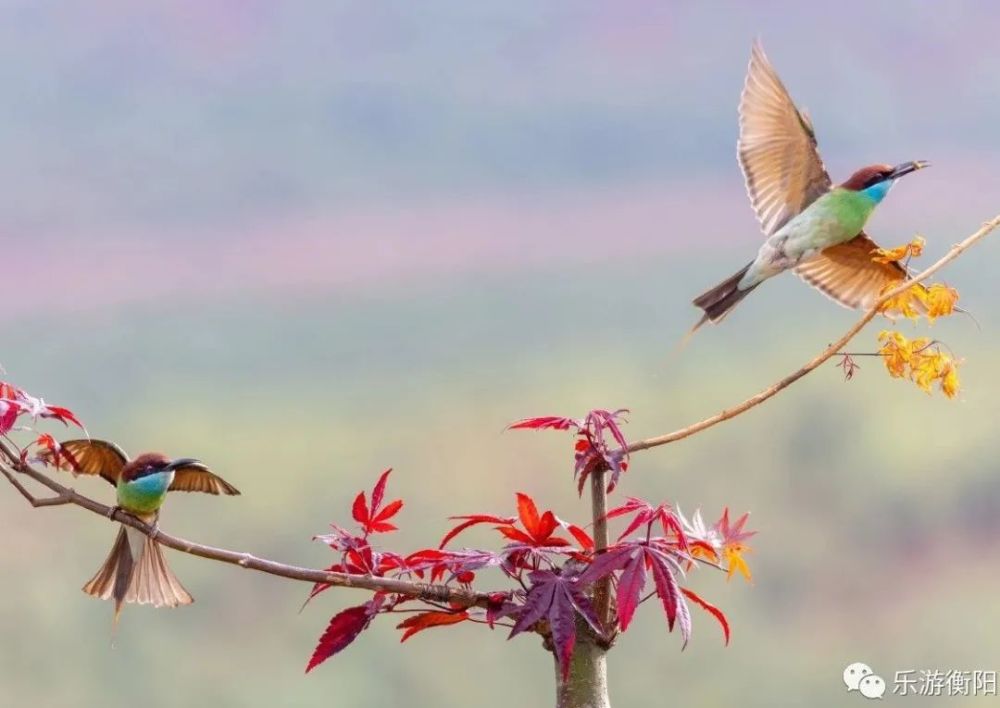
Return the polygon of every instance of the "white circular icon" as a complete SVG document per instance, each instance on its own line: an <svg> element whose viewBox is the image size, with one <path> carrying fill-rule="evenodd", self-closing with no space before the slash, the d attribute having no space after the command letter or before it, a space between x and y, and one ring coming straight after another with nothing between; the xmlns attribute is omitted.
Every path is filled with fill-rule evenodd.
<svg viewBox="0 0 1000 708"><path fill-rule="evenodd" d="M861 681L867 676L871 676L873 673L872 669L864 663L857 662L851 664L846 667L843 673L843 679L848 691L859 690Z"/></svg>
<svg viewBox="0 0 1000 708"><path fill-rule="evenodd" d="M872 699L881 699L886 691L885 681L879 676L871 674L861 679L859 686L860 693L867 698Z"/></svg>

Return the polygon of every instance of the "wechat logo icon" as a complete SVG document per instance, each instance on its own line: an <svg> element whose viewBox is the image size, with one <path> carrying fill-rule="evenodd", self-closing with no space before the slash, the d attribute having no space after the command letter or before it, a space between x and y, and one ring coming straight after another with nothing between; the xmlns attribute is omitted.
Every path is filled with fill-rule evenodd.
<svg viewBox="0 0 1000 708"><path fill-rule="evenodd" d="M857 691L867 699L881 699L885 693L886 687L884 679L874 673L868 665L856 661L845 668L843 674L843 679L848 691Z"/></svg>

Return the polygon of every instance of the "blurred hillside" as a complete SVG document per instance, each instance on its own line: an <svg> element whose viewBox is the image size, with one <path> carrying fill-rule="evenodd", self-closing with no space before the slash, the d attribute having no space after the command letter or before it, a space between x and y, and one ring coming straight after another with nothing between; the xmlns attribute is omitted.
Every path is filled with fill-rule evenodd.
<svg viewBox="0 0 1000 708"><path fill-rule="evenodd" d="M834 178L865 162L929 158L935 166L899 186L873 221L872 233L890 244L924 233L930 261L996 211L1000 59L990 48L1000 12L979 3L810 6L654 5L433 3L418 13L403 4L133 3L107 2L79 8L8 2L0 11L6 110L0 113L1 238L8 263L2 363L10 380L80 413L93 435L115 438L130 452L152 447L204 459L245 493L237 499L182 497L167 504L163 525L177 535L301 564L327 565L330 552L308 539L349 514L350 499L388 465L396 469L389 491L407 499L393 547L405 550L437 541L450 514L512 509L514 490L527 491L565 518L586 517L571 483L570 441L557 434L500 433L509 421L533 414L577 414L595 406L632 408L627 435L638 438L682 426L740 400L803 363L854 319L788 275L759 290L724 326L702 331L679 357L673 347L695 318L689 297L745 261L759 238L734 161L735 109L751 38L760 35L795 97L810 109ZM712 618L695 613L695 636L685 652L648 607L610 660L615 706L681 703L703 706L842 706L844 664L864 660L886 676L907 668L999 669L1000 642L987 619L999 612L1000 574L990 560L1000 541L997 336L998 243L988 241L944 273L983 327L957 316L932 330L962 357L965 392L953 403L890 379L874 359L848 384L831 364L749 414L690 440L637 456L619 491L717 512L752 510L754 586L704 572L692 584L729 613L735 638L725 649ZM0 548L4 601L0 611L0 703L56 706L213 704L224 706L546 705L551 693L550 663L533 642L464 627L398 644L398 632L382 621L346 652L304 679L305 660L329 616L360 596L331 591L297 615L308 588L171 553L170 561L198 602L179 611L126 608L115 646L110 646L111 609L79 592L113 541L112 525L75 511L32 511L11 491L0 495L8 536ZM77 487L110 499L111 488L79 479ZM875 327L853 347L874 350Z"/></svg>

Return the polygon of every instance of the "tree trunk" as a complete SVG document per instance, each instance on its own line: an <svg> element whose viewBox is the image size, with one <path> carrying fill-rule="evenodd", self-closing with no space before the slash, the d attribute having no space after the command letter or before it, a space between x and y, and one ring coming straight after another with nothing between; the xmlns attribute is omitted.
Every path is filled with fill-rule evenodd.
<svg viewBox="0 0 1000 708"><path fill-rule="evenodd" d="M557 708L610 708L607 686L607 674L606 651L595 643L592 634L583 622L584 626L578 626L577 641L570 663L568 675L564 681L557 658L555 661L555 667L557 691Z"/></svg>

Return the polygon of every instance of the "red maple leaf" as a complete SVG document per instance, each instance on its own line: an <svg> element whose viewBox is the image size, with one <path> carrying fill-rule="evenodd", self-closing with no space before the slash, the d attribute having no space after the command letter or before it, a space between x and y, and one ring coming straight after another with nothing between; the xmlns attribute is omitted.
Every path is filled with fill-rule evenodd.
<svg viewBox="0 0 1000 708"><path fill-rule="evenodd" d="M355 521L361 525L366 536L373 533L383 533L397 530L396 526L387 521L398 513L403 506L403 500L396 500L381 508L388 475L393 471L389 468L383 472L372 491L371 506L367 504L364 491L358 494L352 506L352 515Z"/></svg>
<svg viewBox="0 0 1000 708"><path fill-rule="evenodd" d="M507 525L514 524L515 517L501 517L493 515L483 514L473 514L471 515L465 515L448 517L452 520L461 520L462 522L447 533L439 544L439 548L443 548L447 543L466 529L472 526L485 523Z"/></svg>
<svg viewBox="0 0 1000 708"><path fill-rule="evenodd" d="M391 571L405 568L406 562L400 555L388 552L376 552L366 544L356 548L352 548L343 553L341 562L332 565L326 568L326 572L382 577ZM329 583L317 582L313 586L302 607L303 609L314 597L333 586Z"/></svg>
<svg viewBox="0 0 1000 708"><path fill-rule="evenodd" d="M593 547L593 540L581 527L559 520L551 510L540 513L535 502L529 495L520 492L516 494L518 517L506 517L484 514L477 514L449 517L453 520L461 520L460 524L449 531L442 540L439 547L443 547L460 533L471 526L486 523L495 524L495 529L512 542L508 549L524 548L531 549L568 547L572 545L567 539L556 534L557 529L564 529L570 533L584 551L590 551ZM516 526L519 520L521 528Z"/></svg>
<svg viewBox="0 0 1000 708"><path fill-rule="evenodd" d="M424 549L407 556L404 562L405 572L414 574L421 578L429 569L431 582L437 582L443 580L447 583L454 579L461 583L468 584L474 571L487 567L501 567L504 561L503 555L491 551L481 550L444 551L439 549ZM450 573L450 577L444 579L445 573Z"/></svg>
<svg viewBox="0 0 1000 708"><path fill-rule="evenodd" d="M534 501L529 495L518 492L516 495L519 519L525 531L518 530L513 524L506 524L496 527L504 536L517 543L536 548L562 546L570 545L569 541L553 534L560 525L552 511L546 511L540 515Z"/></svg>
<svg viewBox="0 0 1000 708"><path fill-rule="evenodd" d="M48 466L52 466L58 469L74 471L79 471L81 466L69 450L64 448L51 434L43 433L21 451L21 460L27 463L29 449L33 446L37 447L37 452L33 460Z"/></svg>
<svg viewBox="0 0 1000 708"><path fill-rule="evenodd" d="M570 533L586 553L592 553L595 547L593 539L584 529L577 525L563 521L557 517L559 524Z"/></svg>
<svg viewBox="0 0 1000 708"><path fill-rule="evenodd" d="M83 424L78 419L72 411L64 407L56 406L44 405L38 415L43 418L48 418L55 419L61 422L65 425L71 423L84 430Z"/></svg>
<svg viewBox="0 0 1000 708"><path fill-rule="evenodd" d="M466 610L456 612L436 611L429 611L414 615L401 622L396 628L405 630L399 642L404 642L415 634L429 628L456 624L467 620L469 616Z"/></svg>
<svg viewBox="0 0 1000 708"><path fill-rule="evenodd" d="M608 519L626 515L633 514L632 520L619 537L619 541L628 536L644 525L647 527L647 538L651 533L653 524L658 521L665 535L676 540L679 548L687 548L688 542L681 521L670 505L666 504L661 504L654 506L642 499L628 497L625 503L608 511L606 515Z"/></svg>
<svg viewBox="0 0 1000 708"><path fill-rule="evenodd" d="M4 399L0 401L0 435L5 435L11 431L23 409L20 403L12 400Z"/></svg>
<svg viewBox="0 0 1000 708"><path fill-rule="evenodd" d="M730 627L727 619L725 615L720 609L709 603L692 591L682 587L683 594L689 599L713 615L721 625L724 635L726 645L728 645L730 638Z"/></svg>
<svg viewBox="0 0 1000 708"><path fill-rule="evenodd" d="M319 640L304 672L308 673L314 668L342 650L351 644L363 630L367 628L378 609L372 607L373 603L369 602L358 606L347 608L333 617Z"/></svg>
<svg viewBox="0 0 1000 708"><path fill-rule="evenodd" d="M756 531L746 532L744 528L749 517L749 512L744 513L735 523L731 524L729 518L729 512L728 507L726 507L721 518L715 525L715 529L718 533L724 546L728 546L738 544L755 535Z"/></svg>
<svg viewBox="0 0 1000 708"><path fill-rule="evenodd" d="M604 632L581 583L575 578L549 571L536 571L529 574L528 579L531 585L525 599L525 604L514 612L508 614L517 618L509 636L510 639L522 632L533 628L540 620L546 620L551 634L553 647L564 679L568 674L570 661L575 644L576 634L576 615L581 616L598 636L604 637Z"/></svg>
<svg viewBox="0 0 1000 708"><path fill-rule="evenodd" d="M580 576L580 583L588 585L618 572L616 596L618 625L623 632L627 629L642 598L647 579L647 569L653 574L655 594L661 599L670 632L678 619L685 644L690 636L690 615L676 582L675 573L681 572L678 562L669 551L652 542L639 541L616 544L595 558L591 564Z"/></svg>
<svg viewBox="0 0 1000 708"><path fill-rule="evenodd" d="M565 430L572 428L580 428L584 426L584 421L564 417L554 416L541 416L543 417L528 418L517 421L507 426L509 430L520 429L529 429L540 430L544 429Z"/></svg>

